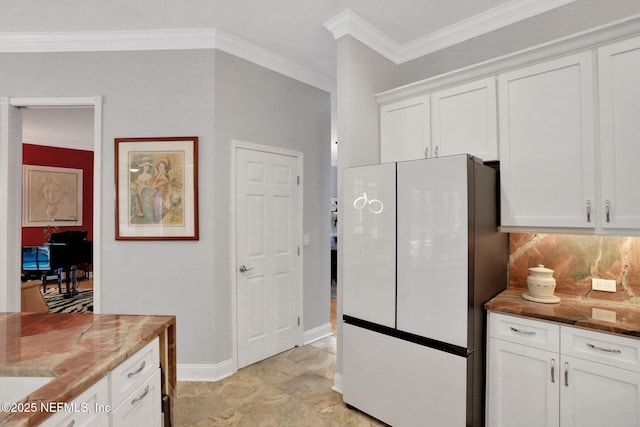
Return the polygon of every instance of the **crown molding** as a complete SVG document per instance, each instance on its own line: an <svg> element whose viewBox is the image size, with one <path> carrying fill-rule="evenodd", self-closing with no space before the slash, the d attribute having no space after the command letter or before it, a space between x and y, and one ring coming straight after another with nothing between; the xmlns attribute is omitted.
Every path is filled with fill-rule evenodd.
<svg viewBox="0 0 640 427"><path fill-rule="evenodd" d="M467 81L494 76L500 73L537 62L586 50L592 50L604 45L633 37L637 37L640 33L640 14L636 14L614 22L609 23L519 51L435 76L376 94L375 99L381 105L420 95L452 85L457 85Z"/></svg>
<svg viewBox="0 0 640 427"><path fill-rule="evenodd" d="M349 9L324 23L324 26L333 33L335 40L348 34L397 65L454 45L526 19L573 2L577 0L512 0L508 2L462 21L403 44L397 43L354 12Z"/></svg>
<svg viewBox="0 0 640 427"><path fill-rule="evenodd" d="M322 90L331 93L336 92L336 81L325 75L302 66L288 59L274 53L268 50L229 33L215 29L215 49L223 51L261 66L275 72L305 83Z"/></svg>
<svg viewBox="0 0 640 427"><path fill-rule="evenodd" d="M336 40L346 35L349 35L398 65L401 62L400 53L403 47L357 14L351 10L347 9L335 17L330 19L323 24L333 35Z"/></svg>
<svg viewBox="0 0 640 427"><path fill-rule="evenodd" d="M215 28L199 29L151 30L117 31L54 32L44 33L0 33L0 53L84 52L115 51L183 50L204 49L218 49L283 75L330 93L335 92L336 83L334 79L300 65L286 58L238 37Z"/></svg>

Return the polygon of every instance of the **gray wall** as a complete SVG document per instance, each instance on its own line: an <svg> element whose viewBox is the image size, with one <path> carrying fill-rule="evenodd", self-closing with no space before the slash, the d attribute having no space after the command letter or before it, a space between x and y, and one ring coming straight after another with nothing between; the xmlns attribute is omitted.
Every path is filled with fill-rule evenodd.
<svg viewBox="0 0 640 427"><path fill-rule="evenodd" d="M228 180L230 175L231 141L235 140L296 150L304 153L303 175L304 193L304 233L310 234L310 245L304 248L304 330L310 330L329 323L330 277L329 237L330 231L329 213L330 209L330 101L329 94L223 52L216 51L215 91L216 121L215 137L216 141L213 165L216 179ZM231 255L226 245L216 245L215 259L218 266L215 277L217 299L214 306L214 324L225 325L230 322L231 289L229 279L232 273L230 269ZM215 210L212 223L216 231L216 239L228 242L231 236L229 208L230 186L226 184L214 187L215 199L226 208ZM231 356L228 349L218 348L216 352L217 359L222 360ZM216 336L229 339L230 328L216 328Z"/></svg>
<svg viewBox="0 0 640 427"><path fill-rule="evenodd" d="M305 231L312 235L312 246L308 248L305 260L305 329L329 322L329 255L327 242L315 253L321 242L320 234L328 235L327 213L329 209L330 126L329 119L329 95L213 50L173 51L15 54L0 54L0 96L41 97L104 96L103 119L102 235L103 241L102 313L173 314L177 316L178 363L211 365L230 359L232 352L230 305L229 230L230 155L227 148L231 138L292 148L305 152ZM195 135L199 137L199 177L200 241L152 242L114 241L114 137ZM216 101L216 90L221 92L221 102ZM220 61L220 76L215 68Z"/></svg>

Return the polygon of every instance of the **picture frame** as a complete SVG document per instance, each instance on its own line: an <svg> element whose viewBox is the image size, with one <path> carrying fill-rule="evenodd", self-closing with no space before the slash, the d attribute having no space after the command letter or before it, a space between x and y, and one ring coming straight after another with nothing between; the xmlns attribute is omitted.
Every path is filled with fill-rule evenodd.
<svg viewBox="0 0 640 427"><path fill-rule="evenodd" d="M31 227L83 226L82 214L83 208L83 170L79 169L36 165L23 165L22 202L22 227Z"/></svg>
<svg viewBox="0 0 640 427"><path fill-rule="evenodd" d="M116 240L199 240L198 219L198 137L194 136L174 137L115 138L115 177L116 199L115 226Z"/></svg>

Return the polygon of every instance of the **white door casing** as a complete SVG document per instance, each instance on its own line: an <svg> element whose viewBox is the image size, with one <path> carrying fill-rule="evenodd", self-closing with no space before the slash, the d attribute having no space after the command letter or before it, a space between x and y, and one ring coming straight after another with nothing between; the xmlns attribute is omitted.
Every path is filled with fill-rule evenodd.
<svg viewBox="0 0 640 427"><path fill-rule="evenodd" d="M302 166L302 153L243 143L233 143L234 183L235 232L232 238L235 243L235 260L234 264L237 354L237 367L243 367L295 346L301 344L301 334L302 258L300 241L302 233L302 191L299 183Z"/></svg>

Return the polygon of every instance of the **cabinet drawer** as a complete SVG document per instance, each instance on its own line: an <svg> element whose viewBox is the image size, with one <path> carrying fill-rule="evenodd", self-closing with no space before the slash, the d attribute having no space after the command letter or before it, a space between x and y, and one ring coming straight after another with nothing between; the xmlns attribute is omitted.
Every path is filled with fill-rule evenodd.
<svg viewBox="0 0 640 427"><path fill-rule="evenodd" d="M100 380L71 401L66 403L64 407L58 412L43 421L40 425L43 427L65 427L69 426L80 427L98 426L102 422L107 419L107 415L109 410L108 403L108 381L106 376Z"/></svg>
<svg viewBox="0 0 640 427"><path fill-rule="evenodd" d="M597 362L612 366L640 372L640 340L632 338L572 327L562 325L561 330L562 347L561 352L564 354L583 359Z"/></svg>
<svg viewBox="0 0 640 427"><path fill-rule="evenodd" d="M489 329L490 337L504 340L554 352L559 352L560 347L559 343L560 335L559 325L541 321L514 316L491 312L489 315Z"/></svg>
<svg viewBox="0 0 640 427"><path fill-rule="evenodd" d="M119 405L123 398L129 395L145 381L155 370L159 368L159 339L157 338L115 368L109 373L110 381L110 401L113 406Z"/></svg>
<svg viewBox="0 0 640 427"><path fill-rule="evenodd" d="M123 401L110 415L111 419L111 425L115 427L137 426L154 427L160 427L162 423L161 414L160 369L156 367L155 371L129 395Z"/></svg>

